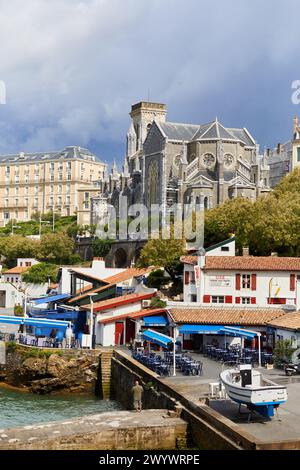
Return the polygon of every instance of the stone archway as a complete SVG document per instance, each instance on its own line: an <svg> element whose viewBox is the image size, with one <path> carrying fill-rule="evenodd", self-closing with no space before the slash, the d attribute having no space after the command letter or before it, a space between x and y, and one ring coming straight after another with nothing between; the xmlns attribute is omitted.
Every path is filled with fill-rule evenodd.
<svg viewBox="0 0 300 470"><path fill-rule="evenodd" d="M123 268L127 267L127 255L126 251L122 248L118 248L115 253L114 256L114 263L113 263L115 268Z"/></svg>

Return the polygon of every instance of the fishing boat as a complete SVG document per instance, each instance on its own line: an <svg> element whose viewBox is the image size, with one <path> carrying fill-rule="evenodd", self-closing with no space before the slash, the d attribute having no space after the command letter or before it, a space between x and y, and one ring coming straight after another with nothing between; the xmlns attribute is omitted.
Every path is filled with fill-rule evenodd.
<svg viewBox="0 0 300 470"><path fill-rule="evenodd" d="M258 412L265 417L270 418L274 417L274 408L276 408L287 401L287 389L285 386L279 385L264 377L259 371L252 368L251 365L241 365L236 369L229 369L225 370L220 373L220 382L224 385L226 392L230 399L238 403L247 405L248 409L257 411Z"/></svg>

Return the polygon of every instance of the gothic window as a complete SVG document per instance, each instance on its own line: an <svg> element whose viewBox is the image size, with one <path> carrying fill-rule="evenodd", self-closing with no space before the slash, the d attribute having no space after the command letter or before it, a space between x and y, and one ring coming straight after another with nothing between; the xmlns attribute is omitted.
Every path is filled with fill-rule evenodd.
<svg viewBox="0 0 300 470"><path fill-rule="evenodd" d="M154 204L158 203L158 166L156 161L152 161L149 166L149 202L150 204Z"/></svg>
<svg viewBox="0 0 300 470"><path fill-rule="evenodd" d="M204 209L208 209L209 207L209 201L208 197L204 197Z"/></svg>
<svg viewBox="0 0 300 470"><path fill-rule="evenodd" d="M216 160L214 155L210 153L207 153L202 156L202 163L206 168L211 169L215 164Z"/></svg>
<svg viewBox="0 0 300 470"><path fill-rule="evenodd" d="M224 166L227 168L231 168L233 164L234 160L234 159L233 155L232 155L228 153L224 155Z"/></svg>

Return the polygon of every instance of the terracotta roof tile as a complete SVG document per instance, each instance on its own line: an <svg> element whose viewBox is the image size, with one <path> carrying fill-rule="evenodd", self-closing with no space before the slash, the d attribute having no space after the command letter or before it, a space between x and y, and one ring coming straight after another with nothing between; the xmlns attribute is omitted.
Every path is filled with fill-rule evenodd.
<svg viewBox="0 0 300 470"><path fill-rule="evenodd" d="M230 270L241 271L245 270L250 271L300 271L300 258L292 257L283 257L271 256L267 257L245 256L206 256L205 261L205 270ZM180 260L186 264L197 265L197 256L184 256Z"/></svg>
<svg viewBox="0 0 300 470"><path fill-rule="evenodd" d="M114 283L118 283L135 277L142 276L152 271L154 267L149 267L147 268L129 268L122 272L114 275L107 278L105 278L105 282Z"/></svg>
<svg viewBox="0 0 300 470"><path fill-rule="evenodd" d="M16 266L4 272L3 274L21 274L25 272L30 269L30 267L26 267Z"/></svg>
<svg viewBox="0 0 300 470"><path fill-rule="evenodd" d="M272 320L285 314L284 310L272 308L241 308L207 307L185 307L179 308L179 307L169 309L169 310L175 322L183 324L183 323L198 324L222 324L227 325L231 324L238 325L263 325Z"/></svg>
<svg viewBox="0 0 300 470"><path fill-rule="evenodd" d="M297 312L289 313L287 313L280 317L275 319L268 322L268 324L272 326L284 328L294 330L300 329L300 311Z"/></svg>

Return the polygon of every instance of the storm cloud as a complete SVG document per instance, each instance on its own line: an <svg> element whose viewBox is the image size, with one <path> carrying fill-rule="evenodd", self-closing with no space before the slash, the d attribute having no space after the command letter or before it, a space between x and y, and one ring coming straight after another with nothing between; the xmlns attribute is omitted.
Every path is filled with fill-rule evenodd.
<svg viewBox="0 0 300 470"><path fill-rule="evenodd" d="M205 123L217 117L228 127L246 126L261 146L272 146L291 137L292 116L300 111L291 101L291 83L300 78L298 0L226 0L222 1L182 0L22 0L0 0L0 79L6 83L6 105L0 105L0 154L24 151L50 151L69 145L88 147L104 160L110 161L114 157L121 161L125 151L125 136L129 121L128 113L132 104L144 99L166 103L168 107L168 119L177 122Z"/></svg>

